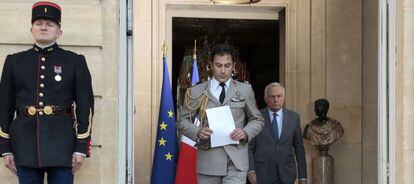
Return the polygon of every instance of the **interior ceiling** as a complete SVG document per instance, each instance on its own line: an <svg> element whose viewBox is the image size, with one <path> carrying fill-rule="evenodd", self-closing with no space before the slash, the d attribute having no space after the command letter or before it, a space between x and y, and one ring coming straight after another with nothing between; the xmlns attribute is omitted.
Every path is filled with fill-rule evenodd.
<svg viewBox="0 0 414 184"><path fill-rule="evenodd" d="M270 43L276 40L269 40L261 35L277 34L278 20L268 20L224 19L196 18L187 18L173 17L173 30L174 34L173 41L176 44L184 44L193 43L194 39L203 40L207 37L208 42L222 42L229 41L230 43L237 42L242 45L247 44L260 42L263 43Z"/></svg>
<svg viewBox="0 0 414 184"><path fill-rule="evenodd" d="M241 5L221 5L209 4L211 5L203 4L204 5L198 4L168 4L166 9L175 10L182 10L189 11L193 10L198 11L210 11L212 10L222 12L230 12L239 11L243 12L260 13L265 13L265 12L277 14L286 7L282 6L261 6Z"/></svg>

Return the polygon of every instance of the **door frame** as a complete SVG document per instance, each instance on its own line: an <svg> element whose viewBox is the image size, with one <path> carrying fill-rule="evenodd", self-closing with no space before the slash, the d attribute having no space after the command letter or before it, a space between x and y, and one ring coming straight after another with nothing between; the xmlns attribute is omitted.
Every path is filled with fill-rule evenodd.
<svg viewBox="0 0 414 184"><path fill-rule="evenodd" d="M133 70L133 58L132 25L133 21L132 10L133 0L119 0L119 59L118 63L119 67L119 71L118 102L119 109L118 124L118 173L118 184L130 184L134 183L133 177L134 173L134 117L135 111L133 89L134 86L132 81L134 77Z"/></svg>
<svg viewBox="0 0 414 184"><path fill-rule="evenodd" d="M397 98L396 91L396 85L397 83L396 78L397 74L396 59L396 0L379 0L379 15L378 13L379 20L379 38L378 56L379 60L378 71L378 121L379 125L378 132L378 183L383 184L396 183L396 138L397 118L396 111L397 107L396 102Z"/></svg>

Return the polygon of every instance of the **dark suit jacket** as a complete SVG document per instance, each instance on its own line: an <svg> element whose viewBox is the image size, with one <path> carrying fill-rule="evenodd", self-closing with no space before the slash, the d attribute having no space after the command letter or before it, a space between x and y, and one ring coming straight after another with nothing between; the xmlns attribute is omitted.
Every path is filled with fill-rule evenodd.
<svg viewBox="0 0 414 184"><path fill-rule="evenodd" d="M297 176L297 169L299 174L299 178L307 178L305 153L303 143L300 122L300 118L297 113L287 109L283 109L283 117L282 130L278 144L275 142L273 130L267 107L261 110L261 111L265 119L265 124L263 130L249 143L249 170L256 172L259 184L271 184L276 182L277 167L279 171L280 178L284 184L293 184Z"/></svg>

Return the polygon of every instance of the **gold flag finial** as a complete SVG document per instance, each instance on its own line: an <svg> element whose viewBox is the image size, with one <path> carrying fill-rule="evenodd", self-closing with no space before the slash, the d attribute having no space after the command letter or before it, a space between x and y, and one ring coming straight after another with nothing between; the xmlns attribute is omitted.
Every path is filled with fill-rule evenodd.
<svg viewBox="0 0 414 184"><path fill-rule="evenodd" d="M165 43L165 41L162 47L163 57L166 57L168 49Z"/></svg>
<svg viewBox="0 0 414 184"><path fill-rule="evenodd" d="M195 38L194 43L193 55L193 59L196 60L197 56L197 55L196 52L197 54L196 50L197 52L196 47L197 41Z"/></svg>

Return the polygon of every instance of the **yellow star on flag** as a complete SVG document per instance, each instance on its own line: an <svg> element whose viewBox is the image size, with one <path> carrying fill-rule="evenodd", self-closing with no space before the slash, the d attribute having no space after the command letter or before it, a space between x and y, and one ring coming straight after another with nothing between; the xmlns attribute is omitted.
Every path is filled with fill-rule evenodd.
<svg viewBox="0 0 414 184"><path fill-rule="evenodd" d="M172 160L173 155L169 152L166 154L165 153L166 160Z"/></svg>
<svg viewBox="0 0 414 184"><path fill-rule="evenodd" d="M170 118L172 118L174 114L170 109L168 112L169 119Z"/></svg>
<svg viewBox="0 0 414 184"><path fill-rule="evenodd" d="M160 126L160 130L167 130L167 126L169 125L165 124L164 120L159 126Z"/></svg>
<svg viewBox="0 0 414 184"><path fill-rule="evenodd" d="M165 146L165 143L168 141L162 138L159 140L158 139L159 145L160 146Z"/></svg>

